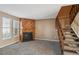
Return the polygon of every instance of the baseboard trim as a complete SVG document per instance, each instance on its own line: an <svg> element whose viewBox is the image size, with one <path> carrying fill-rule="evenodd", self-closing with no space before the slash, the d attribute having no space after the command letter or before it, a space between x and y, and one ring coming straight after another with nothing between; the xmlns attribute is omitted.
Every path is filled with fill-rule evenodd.
<svg viewBox="0 0 79 59"><path fill-rule="evenodd" d="M35 40L42 40L53 41L60 41L58 40L51 40L53 39L48 40L47 38L35 38Z"/></svg>

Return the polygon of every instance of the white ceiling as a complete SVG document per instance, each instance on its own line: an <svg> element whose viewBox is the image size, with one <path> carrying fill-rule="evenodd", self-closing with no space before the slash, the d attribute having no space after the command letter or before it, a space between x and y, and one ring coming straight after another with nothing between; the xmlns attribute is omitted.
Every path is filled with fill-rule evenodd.
<svg viewBox="0 0 79 59"><path fill-rule="evenodd" d="M55 18L57 16L59 9L60 11L61 6L65 6L64 5L58 4L0 4L0 11L2 11L15 16L20 17L26 18L39 19L53 18Z"/></svg>

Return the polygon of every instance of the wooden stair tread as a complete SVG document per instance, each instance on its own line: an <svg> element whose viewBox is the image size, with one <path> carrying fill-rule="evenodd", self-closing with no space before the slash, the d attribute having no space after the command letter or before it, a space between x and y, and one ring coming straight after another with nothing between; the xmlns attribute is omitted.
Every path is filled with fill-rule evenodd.
<svg viewBox="0 0 79 59"><path fill-rule="evenodd" d="M75 33L65 32L64 35L77 35Z"/></svg>
<svg viewBox="0 0 79 59"><path fill-rule="evenodd" d="M73 31L72 33L67 31L68 32L64 32L64 34L75 34Z"/></svg>
<svg viewBox="0 0 79 59"><path fill-rule="evenodd" d="M68 42L64 42L64 46L74 47L74 48L78 47L78 44L73 44Z"/></svg>
<svg viewBox="0 0 79 59"><path fill-rule="evenodd" d="M70 37L65 36L65 39L79 39L78 37L72 37L74 36Z"/></svg>
<svg viewBox="0 0 79 59"><path fill-rule="evenodd" d="M62 30L65 32L75 32L72 30Z"/></svg>
<svg viewBox="0 0 79 59"><path fill-rule="evenodd" d="M65 43L64 46L69 46L70 47L77 48L78 46L73 44L69 44Z"/></svg>
<svg viewBox="0 0 79 59"><path fill-rule="evenodd" d="M63 29L64 30L72 30L71 26L69 26Z"/></svg>
<svg viewBox="0 0 79 59"><path fill-rule="evenodd" d="M70 41L74 42L76 40L72 39L65 39L65 41Z"/></svg>
<svg viewBox="0 0 79 59"><path fill-rule="evenodd" d="M79 44L79 42L73 41L64 41L64 43L75 44Z"/></svg>
<svg viewBox="0 0 79 59"><path fill-rule="evenodd" d="M76 47L64 46L64 49L67 50L79 50L79 47Z"/></svg>
<svg viewBox="0 0 79 59"><path fill-rule="evenodd" d="M76 35L63 35L66 37L71 37L78 38Z"/></svg>
<svg viewBox="0 0 79 59"><path fill-rule="evenodd" d="M72 51L78 53L79 53L79 47L75 48L67 46L64 46L64 50L67 51Z"/></svg>

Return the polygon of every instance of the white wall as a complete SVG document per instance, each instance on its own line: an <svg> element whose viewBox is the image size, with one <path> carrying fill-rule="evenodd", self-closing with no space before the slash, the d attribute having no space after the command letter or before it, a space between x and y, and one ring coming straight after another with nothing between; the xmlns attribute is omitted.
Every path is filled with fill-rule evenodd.
<svg viewBox="0 0 79 59"><path fill-rule="evenodd" d="M35 27L36 32L35 33L35 37L38 41L38 39L41 40L50 40L48 41L53 40L57 40L57 38L58 40L56 31L55 26L55 20L53 19L49 20L51 19L46 19L48 20L36 20Z"/></svg>
<svg viewBox="0 0 79 59"><path fill-rule="evenodd" d="M71 25L72 28L78 37L79 37L79 11L75 18L72 24Z"/></svg>

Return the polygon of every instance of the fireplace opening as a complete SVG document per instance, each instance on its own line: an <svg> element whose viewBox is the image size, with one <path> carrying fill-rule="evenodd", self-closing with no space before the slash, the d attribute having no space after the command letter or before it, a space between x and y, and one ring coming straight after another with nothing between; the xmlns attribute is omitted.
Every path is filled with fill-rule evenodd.
<svg viewBox="0 0 79 59"><path fill-rule="evenodd" d="M32 32L24 32L23 35L23 42L32 41L33 39L33 37Z"/></svg>

